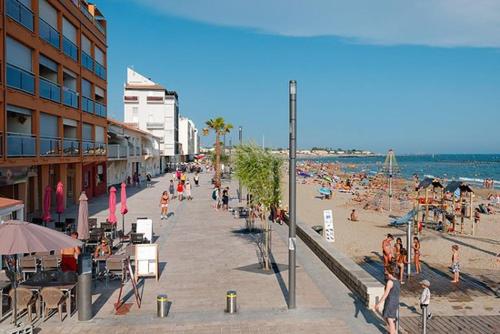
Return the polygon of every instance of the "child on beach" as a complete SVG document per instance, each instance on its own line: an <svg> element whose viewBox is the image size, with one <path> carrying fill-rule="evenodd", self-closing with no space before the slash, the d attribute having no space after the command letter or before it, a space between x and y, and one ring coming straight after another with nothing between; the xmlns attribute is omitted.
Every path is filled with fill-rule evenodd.
<svg viewBox="0 0 500 334"><path fill-rule="evenodd" d="M160 201L161 213L161 220L169 218L168 217L168 209L169 195L167 191L164 191L162 194Z"/></svg>
<svg viewBox="0 0 500 334"><path fill-rule="evenodd" d="M420 243L418 237L414 237L413 240L414 261L415 265L416 272L418 275L421 271L420 258Z"/></svg>
<svg viewBox="0 0 500 334"><path fill-rule="evenodd" d="M398 269L399 267L399 280L401 284L404 284L403 280L404 274L405 265L408 263L407 258L407 252L405 248L401 248L399 256L396 258Z"/></svg>
<svg viewBox="0 0 500 334"><path fill-rule="evenodd" d="M402 239L398 237L396 240L393 251L394 255L394 259L397 261L399 257L402 247L403 249Z"/></svg>
<svg viewBox="0 0 500 334"><path fill-rule="evenodd" d="M452 263L451 267L453 274L453 278L452 283L458 283L459 281L460 272L459 255L459 249L458 245L453 245L452 248Z"/></svg>
<svg viewBox="0 0 500 334"><path fill-rule="evenodd" d="M429 312L429 305L431 296L429 286L430 288L430 282L427 280L421 280L420 284L423 290L422 291L419 302L420 302L420 307L422 311L422 314L424 314L424 309L428 310L427 311L427 317L429 320L432 316L432 313Z"/></svg>

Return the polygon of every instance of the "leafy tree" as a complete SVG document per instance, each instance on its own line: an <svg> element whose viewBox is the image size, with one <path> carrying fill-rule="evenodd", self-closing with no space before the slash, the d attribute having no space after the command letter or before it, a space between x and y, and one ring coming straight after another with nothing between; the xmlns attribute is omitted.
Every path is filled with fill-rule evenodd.
<svg viewBox="0 0 500 334"><path fill-rule="evenodd" d="M283 163L282 159L254 144L245 144L237 147L234 161L235 175L247 189L252 196L252 204L259 208L262 227L264 234L264 245L263 256L265 268L269 270L269 252L270 254L269 243L270 238L269 231L269 221L266 217L272 206L277 206L281 198L281 175Z"/></svg>
<svg viewBox="0 0 500 334"><path fill-rule="evenodd" d="M220 117L216 117L218 118L211 119L206 122L207 128L203 129L203 134L207 136L210 130L215 131L215 181L216 185L220 185L221 181L221 170L220 166L221 162L220 160L221 156L221 145L220 138L221 136L229 133L233 127L233 125L225 122L224 118Z"/></svg>

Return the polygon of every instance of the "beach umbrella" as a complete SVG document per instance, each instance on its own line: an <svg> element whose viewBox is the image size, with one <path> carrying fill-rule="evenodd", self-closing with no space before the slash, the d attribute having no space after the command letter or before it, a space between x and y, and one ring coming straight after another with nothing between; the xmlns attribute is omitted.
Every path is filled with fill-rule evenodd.
<svg viewBox="0 0 500 334"><path fill-rule="evenodd" d="M81 240L87 240L89 237L88 214L88 199L84 190L82 192L79 198L79 206L77 228L78 238Z"/></svg>
<svg viewBox="0 0 500 334"><path fill-rule="evenodd" d="M63 184L60 180L57 184L56 189L56 212L58 215L58 222L60 222L60 216L64 211L64 191Z"/></svg>
<svg viewBox="0 0 500 334"><path fill-rule="evenodd" d="M124 216L128 213L127 202L126 185L123 181L121 184L121 190L120 195L121 197L120 202L121 206L120 210L122 217L122 231L124 234Z"/></svg>
<svg viewBox="0 0 500 334"><path fill-rule="evenodd" d="M116 224L117 220L116 213L115 215L116 209L116 188L112 186L109 191L110 191L109 200L109 214L107 218L107 220L109 223Z"/></svg>
<svg viewBox="0 0 500 334"><path fill-rule="evenodd" d="M0 225L0 255L15 255L15 267L10 276L14 290L13 306L14 324L17 325L17 274L19 270L17 263L17 254L25 253L57 251L66 248L80 247L82 243L58 231L34 224L22 221L14 220L10 220Z"/></svg>
<svg viewBox="0 0 500 334"><path fill-rule="evenodd" d="M45 222L49 222L52 218L50 213L51 201L52 189L48 184L45 189L43 203L43 215L42 220Z"/></svg>

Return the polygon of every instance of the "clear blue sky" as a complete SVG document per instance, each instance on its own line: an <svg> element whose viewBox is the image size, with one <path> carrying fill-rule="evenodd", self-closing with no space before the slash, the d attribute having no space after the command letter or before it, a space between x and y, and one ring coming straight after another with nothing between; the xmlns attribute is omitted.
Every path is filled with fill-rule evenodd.
<svg viewBox="0 0 500 334"><path fill-rule="evenodd" d="M95 0L108 20L108 94L109 116L123 119L122 93L127 66L132 66L139 72L179 94L181 114L193 119L200 129L208 118L222 116L236 127L242 124L245 138L260 143L264 134L266 146L283 147L288 146L288 80L298 80L299 147L319 146L367 149L383 153L391 147L400 153L500 153L500 15L491 13L496 5L494 1L482 12L464 10L459 16L453 8L448 11L443 4L450 0L440 0L442 13L435 13L434 8L411 10L398 8L394 1L384 0L378 13L367 10L361 13L356 7L332 0L289 1L294 5L289 8L284 0L247 2L240 0L127 1L109 0ZM370 1L354 0L355 5L365 4L369 7ZM202 138L202 144L210 144L212 140ZM235 130L233 141L238 137Z"/></svg>

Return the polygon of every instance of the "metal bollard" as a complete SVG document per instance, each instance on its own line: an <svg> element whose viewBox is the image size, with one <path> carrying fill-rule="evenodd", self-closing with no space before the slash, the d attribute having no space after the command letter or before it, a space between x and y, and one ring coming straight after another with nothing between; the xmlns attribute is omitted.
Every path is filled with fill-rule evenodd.
<svg viewBox="0 0 500 334"><path fill-rule="evenodd" d="M157 296L157 317L163 318L167 317L168 313L168 299L167 295L163 294Z"/></svg>
<svg viewBox="0 0 500 334"><path fill-rule="evenodd" d="M428 310L427 305L422 305L422 333L425 334L427 333L427 324Z"/></svg>
<svg viewBox="0 0 500 334"><path fill-rule="evenodd" d="M226 296L226 312L230 314L233 314L237 312L237 295L236 291L232 290L228 290Z"/></svg>

